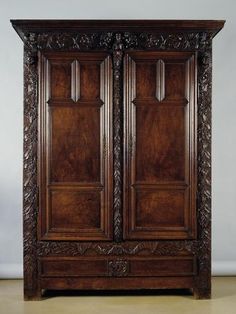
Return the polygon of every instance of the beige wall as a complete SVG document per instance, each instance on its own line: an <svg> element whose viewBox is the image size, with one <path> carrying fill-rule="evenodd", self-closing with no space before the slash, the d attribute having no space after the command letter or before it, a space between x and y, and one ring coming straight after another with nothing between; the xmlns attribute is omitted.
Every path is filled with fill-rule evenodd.
<svg viewBox="0 0 236 314"><path fill-rule="evenodd" d="M22 157L22 143L23 89L22 44L18 36L11 27L9 20L13 18L51 18L72 19L101 18L112 19L118 18L145 19L227 19L225 27L214 40L213 103L213 269L215 274L236 274L236 118L236 0L180 0L176 1L166 0L83 0L0 0L0 140L0 277L18 277L22 275Z"/></svg>

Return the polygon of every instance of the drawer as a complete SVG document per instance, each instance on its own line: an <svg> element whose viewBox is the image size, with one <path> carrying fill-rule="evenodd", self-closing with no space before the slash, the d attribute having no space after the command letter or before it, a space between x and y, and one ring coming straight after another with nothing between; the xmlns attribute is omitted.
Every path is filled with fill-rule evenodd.
<svg viewBox="0 0 236 314"><path fill-rule="evenodd" d="M41 258L40 263L40 272L42 277L76 277L91 276L96 277L100 276L104 277L137 277L182 276L193 276L196 272L196 263L195 258L191 256L169 257L129 257L125 258L113 257L106 258L97 256L95 257L74 258L64 257L49 257Z"/></svg>
<svg viewBox="0 0 236 314"><path fill-rule="evenodd" d="M144 258L140 259L136 259L130 260L130 272L132 276L186 276L190 276L196 274L196 265L194 257L160 257L162 258L146 259Z"/></svg>
<svg viewBox="0 0 236 314"><path fill-rule="evenodd" d="M79 276L107 276L107 260L103 259L89 258L64 258L58 257L60 258L45 258L41 259L40 266L40 271L42 276L50 277Z"/></svg>

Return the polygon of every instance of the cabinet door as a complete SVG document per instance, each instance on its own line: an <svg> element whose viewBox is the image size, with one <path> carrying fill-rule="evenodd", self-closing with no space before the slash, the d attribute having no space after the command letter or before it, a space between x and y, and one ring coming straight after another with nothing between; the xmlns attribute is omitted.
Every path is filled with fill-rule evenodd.
<svg viewBox="0 0 236 314"><path fill-rule="evenodd" d="M45 240L109 240L112 236L112 127L112 77L110 56L103 52L87 53L42 53L40 57L40 134L40 158L39 162L40 178L40 190L39 238Z"/></svg>
<svg viewBox="0 0 236 314"><path fill-rule="evenodd" d="M125 57L124 108L124 146L124 236L128 239L186 239L195 237L196 211L196 169L196 117L195 99L196 95L195 82L195 56L189 52L139 52L128 52Z"/></svg>

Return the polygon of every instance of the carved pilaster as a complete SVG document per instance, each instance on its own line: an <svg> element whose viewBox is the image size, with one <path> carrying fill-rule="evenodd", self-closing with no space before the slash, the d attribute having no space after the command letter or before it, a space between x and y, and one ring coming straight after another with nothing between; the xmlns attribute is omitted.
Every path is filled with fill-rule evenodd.
<svg viewBox="0 0 236 314"><path fill-rule="evenodd" d="M31 45L25 46L24 53L24 159L23 182L23 217L24 225L23 223L24 233L24 285L25 297L26 299L35 298L38 294L39 289L38 285L37 262L37 224L38 202L37 175L37 120L38 116L37 103L37 56L36 51L33 47L33 43L31 40Z"/></svg>
<svg viewBox="0 0 236 314"><path fill-rule="evenodd" d="M198 275L196 278L196 285L195 294L197 298L209 298L211 295L211 104L212 82L212 54L210 46L207 50L199 52L198 58L198 178L197 199L198 231Z"/></svg>
<svg viewBox="0 0 236 314"><path fill-rule="evenodd" d="M113 47L113 78L114 82L113 93L113 100L114 108L113 107L114 116L113 120L114 148L114 196L113 194L114 200L113 206L114 214L114 240L119 243L122 239L122 108L122 72L123 50L122 36L119 32L115 36L115 41Z"/></svg>

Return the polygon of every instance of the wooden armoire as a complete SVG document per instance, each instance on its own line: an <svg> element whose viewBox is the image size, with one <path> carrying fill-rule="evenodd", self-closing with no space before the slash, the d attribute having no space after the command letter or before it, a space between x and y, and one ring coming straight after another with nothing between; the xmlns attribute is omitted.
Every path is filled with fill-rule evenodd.
<svg viewBox="0 0 236 314"><path fill-rule="evenodd" d="M197 298L209 298L211 293L211 123L212 39L223 26L225 21L197 20L12 20L12 24L24 43L24 173L23 177L24 257L24 291L26 300L40 299L45 289L144 289L183 288L191 289Z"/></svg>

